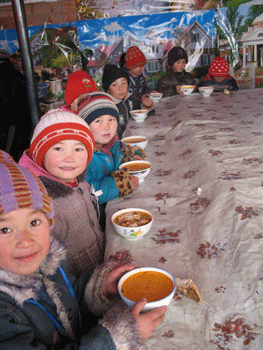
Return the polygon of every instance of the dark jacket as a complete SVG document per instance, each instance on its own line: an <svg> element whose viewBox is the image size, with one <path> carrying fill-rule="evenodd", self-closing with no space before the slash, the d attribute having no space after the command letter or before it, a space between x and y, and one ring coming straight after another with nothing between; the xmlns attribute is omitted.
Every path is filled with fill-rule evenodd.
<svg viewBox="0 0 263 350"><path fill-rule="evenodd" d="M212 76L208 73L201 81L198 85L198 87L211 86L215 86L214 91L219 92L219 91L223 92L226 89L230 91L238 90L237 82L236 81L233 77L228 74L225 78L224 81L219 83L215 81L213 76Z"/></svg>
<svg viewBox="0 0 263 350"><path fill-rule="evenodd" d="M119 120L117 132L119 140L120 139L121 139L124 132L130 116L130 111L133 110L141 109L141 101L135 98L129 92L129 95L127 99L120 100L112 96L112 98L118 109L119 113Z"/></svg>
<svg viewBox="0 0 263 350"><path fill-rule="evenodd" d="M122 312L119 305L115 306L102 294L105 271L113 267L109 265L97 268L92 276L84 275L77 279L67 272L64 262L65 258L65 249L54 237L51 241L49 253L41 264L38 271L28 275L20 275L0 269L0 350L106 350L112 350L121 349L123 344L125 349L142 349L146 348L138 331L138 327L133 317L122 304ZM95 321L90 322L92 317L91 312L98 315L104 313L110 306L114 307L93 327ZM123 334L123 330L128 328L128 333ZM117 343L120 338L123 343Z"/></svg>
<svg viewBox="0 0 263 350"><path fill-rule="evenodd" d="M160 78L158 82L156 87L156 91L163 93L163 97L172 96L178 94L176 87L178 85L194 85L195 81L194 76L190 73L186 72L185 69L182 73L176 72L175 73L171 67L164 76Z"/></svg>

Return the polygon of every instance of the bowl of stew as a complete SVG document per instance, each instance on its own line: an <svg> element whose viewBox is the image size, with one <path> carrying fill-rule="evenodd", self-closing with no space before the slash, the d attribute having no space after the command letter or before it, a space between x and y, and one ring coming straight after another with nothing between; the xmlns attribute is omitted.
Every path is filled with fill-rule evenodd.
<svg viewBox="0 0 263 350"><path fill-rule="evenodd" d="M147 137L145 136L138 135L136 136L131 136L122 138L121 141L126 145L131 147L138 146L142 149L144 150L146 148L148 141Z"/></svg>
<svg viewBox="0 0 263 350"><path fill-rule="evenodd" d="M142 122L147 118L148 114L148 110L142 109L140 110L134 110L130 111L130 113L133 119L137 122Z"/></svg>
<svg viewBox="0 0 263 350"><path fill-rule="evenodd" d="M112 215L111 220L115 230L119 235L127 239L132 240L137 240L141 238L146 235L149 231L152 225L153 221L153 215L148 211L144 209L138 208L126 208L128 209L123 209L116 212Z"/></svg>
<svg viewBox="0 0 263 350"><path fill-rule="evenodd" d="M118 292L123 301L129 308L133 307L135 303L143 298L147 298L147 303L144 307L142 311L146 312L159 307L164 306L168 306L172 300L174 294L176 289L176 280L171 274L164 270L152 267L142 267L130 271L123 275L120 279L118 283Z"/></svg>
<svg viewBox="0 0 263 350"><path fill-rule="evenodd" d="M135 160L137 161L133 161L122 163L119 167L119 169L126 168L127 168L131 176L132 175L136 176L139 178L139 182L142 182L147 177L150 172L152 165L152 163L148 161L144 160Z"/></svg>

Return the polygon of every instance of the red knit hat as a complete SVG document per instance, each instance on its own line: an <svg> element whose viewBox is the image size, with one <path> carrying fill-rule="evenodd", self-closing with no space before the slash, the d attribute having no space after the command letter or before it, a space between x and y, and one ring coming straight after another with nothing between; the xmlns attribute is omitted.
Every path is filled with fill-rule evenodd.
<svg viewBox="0 0 263 350"><path fill-rule="evenodd" d="M229 67L228 63L224 58L220 57L215 57L212 61L212 62L209 68L208 73L213 76L217 76L219 77L226 76L229 72Z"/></svg>
<svg viewBox="0 0 263 350"><path fill-rule="evenodd" d="M147 61L144 54L143 53L139 48L135 46L131 46L127 51L125 55L125 65L127 69L131 69L137 67L144 66L147 62Z"/></svg>
<svg viewBox="0 0 263 350"><path fill-rule="evenodd" d="M98 91L99 89L95 81L84 71L80 70L70 74L67 80L65 91L65 102L68 107L70 106L73 101L81 95L95 91Z"/></svg>
<svg viewBox="0 0 263 350"><path fill-rule="evenodd" d="M29 149L29 157L33 159L38 165L44 168L43 162L46 152L55 144L63 140L78 140L86 146L88 153L88 164L92 157L95 145L93 136L87 123L80 117L74 113L69 112L58 109L56 110L50 110L47 114L43 115L34 130Z"/></svg>

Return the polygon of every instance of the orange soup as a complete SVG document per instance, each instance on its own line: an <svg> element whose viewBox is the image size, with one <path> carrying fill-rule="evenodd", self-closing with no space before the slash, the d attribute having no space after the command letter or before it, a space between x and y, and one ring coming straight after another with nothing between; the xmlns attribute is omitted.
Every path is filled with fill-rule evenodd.
<svg viewBox="0 0 263 350"><path fill-rule="evenodd" d="M121 289L122 294L128 299L133 301L137 301L145 297L149 303L155 301L162 299L170 294L173 290L174 285L172 280L166 275L160 272L154 271L142 271L130 276L123 282Z"/></svg>
<svg viewBox="0 0 263 350"><path fill-rule="evenodd" d="M137 137L139 138L132 138L124 140L122 141L125 143L137 143L146 141L146 140L145 138L141 138Z"/></svg>
<svg viewBox="0 0 263 350"><path fill-rule="evenodd" d="M151 167L150 166L150 165L146 163L132 163L130 164L128 163L124 166L131 172L140 171L145 170Z"/></svg>
<svg viewBox="0 0 263 350"><path fill-rule="evenodd" d="M119 215L114 219L115 224L125 227L137 227L145 225L149 223L152 219L152 218L148 213L139 211L132 211L130 212L126 212Z"/></svg>

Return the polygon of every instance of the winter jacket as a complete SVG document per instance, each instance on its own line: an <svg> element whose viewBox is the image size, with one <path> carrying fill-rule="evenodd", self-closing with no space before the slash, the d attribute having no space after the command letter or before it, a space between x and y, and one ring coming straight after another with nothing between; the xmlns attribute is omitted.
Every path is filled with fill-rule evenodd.
<svg viewBox="0 0 263 350"><path fill-rule="evenodd" d="M147 94L149 94L151 91L150 87L148 86L145 78L143 74L136 76L132 75L127 69L123 68L128 75L129 77L129 91L133 96L136 99L141 101L142 99L142 95Z"/></svg>
<svg viewBox="0 0 263 350"><path fill-rule="evenodd" d="M163 97L172 96L178 94L176 87L178 85L194 85L195 83L194 76L190 73L186 72L185 69L182 73L180 72L174 72L172 68L170 68L164 76L160 78L158 82L157 81L156 91L163 93Z"/></svg>
<svg viewBox="0 0 263 350"><path fill-rule="evenodd" d="M219 83L215 81L213 76L212 76L208 73L201 81L198 86L199 87L210 86L214 86L214 91L217 92L221 91L222 92L226 89L230 91L238 90L237 82L236 81L233 77L228 74L223 81Z"/></svg>
<svg viewBox="0 0 263 350"><path fill-rule="evenodd" d="M97 199L93 192L93 188L85 180L85 173L81 175L77 178L78 183L77 187L72 188L61 182L38 165L28 156L27 151L25 151L18 164L25 166L39 177L45 186L50 197L53 199L55 211L55 225L51 233L54 236L60 241L64 243L67 249L67 258L68 268L70 272L77 276L94 270L97 265L103 261L104 251L104 234L101 229L99 222L99 217L97 205Z"/></svg>
<svg viewBox="0 0 263 350"><path fill-rule="evenodd" d="M120 165L121 164L128 161L134 160L134 154L140 154L144 159L145 153L140 147L136 147L121 149L122 145L118 139L110 149L111 154L105 153L96 147L92 158L87 168L86 181L94 186L96 192L97 191L101 190L102 194L97 198L100 204L107 202L118 197L122 197L132 193L133 188L132 185L128 170L118 170Z"/></svg>
<svg viewBox="0 0 263 350"><path fill-rule="evenodd" d="M119 113L119 120L117 132L119 140L120 139L121 139L124 132L130 115L129 111L134 110L141 109L141 101L137 99L134 98L131 94L132 93L128 93L128 97L127 99L123 99L121 100L111 96L118 109Z"/></svg>
<svg viewBox="0 0 263 350"><path fill-rule="evenodd" d="M66 253L63 245L52 237L49 252L37 271L28 275L20 275L0 269L0 350L97 350L146 349L144 342L139 333L136 321L123 304L114 305L103 294L103 287L105 272L112 268L110 264L97 268L92 276L84 275L77 279L72 275L68 273L64 263ZM95 314L99 314L112 306L111 310L107 312L95 327L91 329L91 322Z"/></svg>

